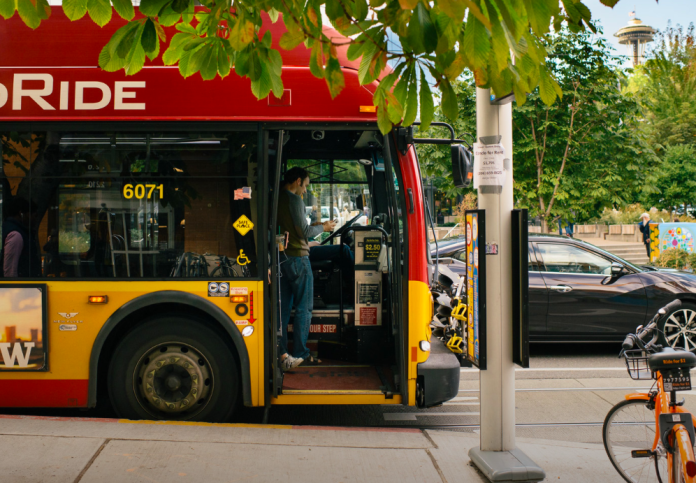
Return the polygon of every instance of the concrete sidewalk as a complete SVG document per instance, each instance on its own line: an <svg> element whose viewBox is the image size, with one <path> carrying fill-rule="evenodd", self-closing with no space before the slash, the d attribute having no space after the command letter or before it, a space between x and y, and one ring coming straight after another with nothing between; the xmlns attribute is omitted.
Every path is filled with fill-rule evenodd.
<svg viewBox="0 0 696 483"><path fill-rule="evenodd" d="M299 426L149 422L104 419L0 416L0 482L26 483L33 482L103 483L114 482L242 482L361 483L368 482L429 483L482 482L486 481L469 462L468 449L478 445L478 437L469 433L398 428L343 428ZM528 439L519 438L518 446L546 471L548 482L618 483L622 481L609 462L602 445Z"/></svg>

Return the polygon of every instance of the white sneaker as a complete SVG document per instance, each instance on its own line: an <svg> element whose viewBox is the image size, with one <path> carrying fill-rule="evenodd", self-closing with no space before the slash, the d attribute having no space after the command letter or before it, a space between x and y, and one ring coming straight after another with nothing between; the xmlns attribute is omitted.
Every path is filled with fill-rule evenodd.
<svg viewBox="0 0 696 483"><path fill-rule="evenodd" d="M297 367L302 363L304 359L300 358L296 358L292 356L288 355L281 364L283 371L288 371L293 369Z"/></svg>

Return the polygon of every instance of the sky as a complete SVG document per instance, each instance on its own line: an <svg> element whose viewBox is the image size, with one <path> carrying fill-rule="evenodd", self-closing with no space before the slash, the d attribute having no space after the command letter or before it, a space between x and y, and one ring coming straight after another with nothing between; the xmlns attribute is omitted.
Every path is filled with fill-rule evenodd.
<svg viewBox="0 0 696 483"><path fill-rule="evenodd" d="M690 23L696 23L696 2L692 0L659 0L659 3L654 0L620 0L613 9L602 5L599 0L583 0L584 4L590 9L593 19L599 19L604 30L604 35L621 55L627 55L626 46L619 44L617 38L612 35L621 28L627 25L629 18L628 14L635 9L638 18L648 25L657 30L663 30L667 27L668 21L672 20L672 26L679 24L685 27Z"/></svg>

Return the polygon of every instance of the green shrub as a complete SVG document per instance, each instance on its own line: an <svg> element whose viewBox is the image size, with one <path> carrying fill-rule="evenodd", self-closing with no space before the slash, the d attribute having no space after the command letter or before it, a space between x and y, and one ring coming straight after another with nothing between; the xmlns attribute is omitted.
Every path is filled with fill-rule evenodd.
<svg viewBox="0 0 696 483"><path fill-rule="evenodd" d="M692 261L696 263L696 254L689 254L687 251L679 249L668 249L662 251L654 263L656 266L681 270L689 267L694 267Z"/></svg>

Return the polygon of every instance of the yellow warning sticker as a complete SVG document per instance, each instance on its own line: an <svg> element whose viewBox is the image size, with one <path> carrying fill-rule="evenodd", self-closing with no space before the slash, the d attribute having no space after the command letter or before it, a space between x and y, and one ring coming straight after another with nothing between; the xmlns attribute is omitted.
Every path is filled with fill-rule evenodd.
<svg viewBox="0 0 696 483"><path fill-rule="evenodd" d="M237 220L233 225L233 226L242 236L246 235L249 231L253 229L254 225L251 220L244 215L241 215Z"/></svg>

